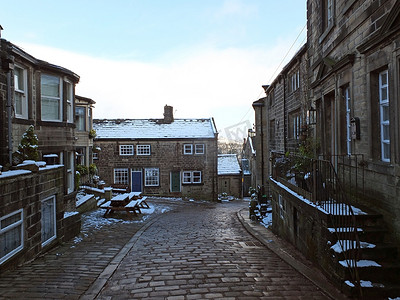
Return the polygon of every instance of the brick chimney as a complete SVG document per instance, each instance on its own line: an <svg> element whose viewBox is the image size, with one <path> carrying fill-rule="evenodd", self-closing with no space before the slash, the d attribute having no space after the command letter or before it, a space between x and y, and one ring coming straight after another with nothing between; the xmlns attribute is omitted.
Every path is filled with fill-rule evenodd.
<svg viewBox="0 0 400 300"><path fill-rule="evenodd" d="M171 106L165 105L164 108L164 123L168 124L173 122L174 121L173 112L173 107Z"/></svg>

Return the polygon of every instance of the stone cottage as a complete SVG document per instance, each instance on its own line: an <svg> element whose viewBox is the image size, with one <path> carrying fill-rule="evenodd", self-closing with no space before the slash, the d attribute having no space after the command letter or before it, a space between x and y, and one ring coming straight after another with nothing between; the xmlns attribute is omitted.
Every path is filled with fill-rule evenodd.
<svg viewBox="0 0 400 300"><path fill-rule="evenodd" d="M236 154L218 154L218 192L221 196L221 194L225 193L229 196L233 196L237 198L242 198L242 171Z"/></svg>
<svg viewBox="0 0 400 300"><path fill-rule="evenodd" d="M95 147L100 150L97 155L97 163L100 179L115 187L125 188L149 195L187 197L213 200L217 200L217 138L218 134L213 119L175 119L173 115L173 107L165 105L164 110L164 119L132 119L94 120L93 128L96 130L97 136L94 141Z"/></svg>

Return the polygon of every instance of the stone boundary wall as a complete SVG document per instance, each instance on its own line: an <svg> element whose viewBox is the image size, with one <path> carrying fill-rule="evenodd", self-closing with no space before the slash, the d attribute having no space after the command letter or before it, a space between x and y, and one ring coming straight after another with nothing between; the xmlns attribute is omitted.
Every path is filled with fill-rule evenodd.
<svg viewBox="0 0 400 300"><path fill-rule="evenodd" d="M11 257L0 265L0 273L6 269L13 268L20 264L33 259L42 253L48 250L64 240L64 226L63 222L64 214L64 170L63 166L53 166L40 169L36 172L26 171L10 171L15 173L3 172L0 176L0 218L21 209L23 210L23 239L24 245L23 249ZM41 228L41 201L51 196L55 196L56 208L56 239L42 247Z"/></svg>

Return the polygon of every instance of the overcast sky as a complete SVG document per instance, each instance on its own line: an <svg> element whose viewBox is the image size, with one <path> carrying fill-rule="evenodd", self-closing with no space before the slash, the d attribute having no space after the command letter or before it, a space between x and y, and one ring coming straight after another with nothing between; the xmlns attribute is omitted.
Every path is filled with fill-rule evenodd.
<svg viewBox="0 0 400 300"><path fill-rule="evenodd" d="M76 94L96 100L94 118L162 118L164 104L173 105L176 118L203 118L214 117L220 135L233 139L243 137L243 132L254 123L254 112L250 104L263 96L262 85L270 83L284 65L305 42L306 1L296 0L125 0L102 1L76 0L69 1L39 0L1 1L0 24L3 28L2 37L21 47L36 58L70 69L81 77L76 89Z"/></svg>

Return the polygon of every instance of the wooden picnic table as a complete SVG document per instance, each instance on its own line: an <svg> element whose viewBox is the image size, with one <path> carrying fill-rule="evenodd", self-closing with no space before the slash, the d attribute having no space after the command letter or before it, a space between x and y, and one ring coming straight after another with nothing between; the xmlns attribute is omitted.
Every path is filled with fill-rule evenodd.
<svg viewBox="0 0 400 300"><path fill-rule="evenodd" d="M111 214L115 211L126 211L127 215L131 218L133 213L136 215L141 213L141 208L150 208L146 201L147 197L141 197L141 193L133 192L131 193L119 194L100 206L100 208L106 209L104 216L105 217Z"/></svg>

